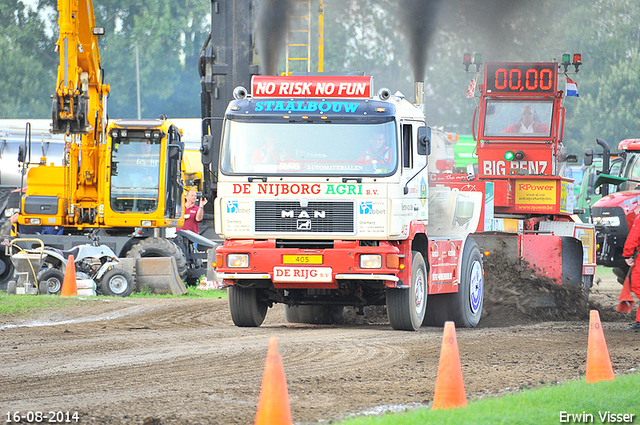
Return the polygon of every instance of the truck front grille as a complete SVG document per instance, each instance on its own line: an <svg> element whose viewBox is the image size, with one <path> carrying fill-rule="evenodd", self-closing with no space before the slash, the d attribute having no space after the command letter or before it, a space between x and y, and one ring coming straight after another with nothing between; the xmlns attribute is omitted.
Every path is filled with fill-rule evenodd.
<svg viewBox="0 0 640 425"><path fill-rule="evenodd" d="M353 234L355 229L354 218L354 202L308 202L307 207L302 207L300 201L255 201L255 231L267 233L330 233Z"/></svg>

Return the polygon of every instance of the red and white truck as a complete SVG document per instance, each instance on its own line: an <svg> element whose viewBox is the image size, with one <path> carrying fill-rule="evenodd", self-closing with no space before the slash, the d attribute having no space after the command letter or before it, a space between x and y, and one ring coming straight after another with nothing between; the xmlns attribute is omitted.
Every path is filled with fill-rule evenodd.
<svg viewBox="0 0 640 425"><path fill-rule="evenodd" d="M392 328L415 331L424 323L442 324L446 320L454 320L457 326L475 327L481 319L484 292L482 254L470 234L478 229L486 202L481 191L436 190L430 194L428 164L431 135L421 108L407 100L402 94L383 89L374 94L372 77L357 76L280 77L253 76L250 93L239 86L225 113L219 153L215 223L216 233L224 238L224 244L216 250L217 275L229 289L229 304L233 322L239 326L260 326L273 303L284 303L288 321L303 323L336 323L346 306L386 305Z"/></svg>

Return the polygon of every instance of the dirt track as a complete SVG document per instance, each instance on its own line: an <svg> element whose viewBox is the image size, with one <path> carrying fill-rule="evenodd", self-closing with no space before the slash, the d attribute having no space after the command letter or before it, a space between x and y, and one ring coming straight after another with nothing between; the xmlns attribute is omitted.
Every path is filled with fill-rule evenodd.
<svg viewBox="0 0 640 425"><path fill-rule="evenodd" d="M423 327L419 332L394 332L381 314L359 317L347 314L346 324L331 326L291 325L285 322L282 305L269 310L265 324L259 328L236 328L232 324L225 300L181 299L125 299L108 302L99 297L74 308L25 319L4 318L0 328L0 415L10 411L78 411L82 424L251 424L254 420L269 337L278 336L288 385L293 419L296 424L325 423L359 413L429 404L432 399L443 330ZM466 391L469 399L547 385L584 377L589 320L545 322L514 320L507 323L496 314L487 316L477 329L457 329L457 336ZM640 335L624 331L631 319L613 312L619 286L607 283L594 288L591 299L601 304L604 330L615 374L633 373L640 368Z"/></svg>

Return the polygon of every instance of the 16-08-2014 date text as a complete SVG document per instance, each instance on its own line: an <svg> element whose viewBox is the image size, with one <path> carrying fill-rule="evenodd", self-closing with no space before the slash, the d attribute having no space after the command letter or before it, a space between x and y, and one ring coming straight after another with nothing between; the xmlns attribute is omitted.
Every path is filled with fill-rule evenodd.
<svg viewBox="0 0 640 425"><path fill-rule="evenodd" d="M79 416L78 412L66 411L27 411L23 412L17 411L6 411L6 419L5 423L58 423L56 424L65 423L79 423Z"/></svg>

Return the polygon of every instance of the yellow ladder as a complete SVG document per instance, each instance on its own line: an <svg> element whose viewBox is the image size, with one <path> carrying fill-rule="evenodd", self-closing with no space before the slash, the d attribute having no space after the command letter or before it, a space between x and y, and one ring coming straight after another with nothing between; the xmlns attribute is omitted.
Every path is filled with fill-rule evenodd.
<svg viewBox="0 0 640 425"><path fill-rule="evenodd" d="M311 63L310 59L311 53L311 1L293 0L292 5L293 9L290 14L289 27L287 38L286 61L286 74L293 72L311 72Z"/></svg>

